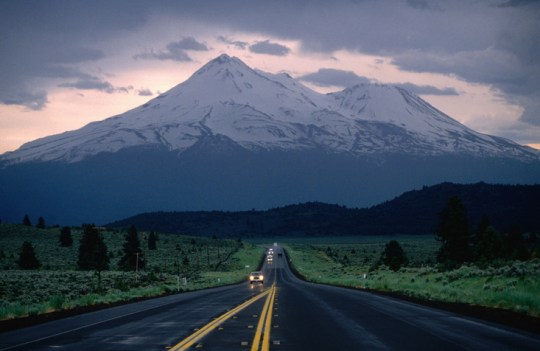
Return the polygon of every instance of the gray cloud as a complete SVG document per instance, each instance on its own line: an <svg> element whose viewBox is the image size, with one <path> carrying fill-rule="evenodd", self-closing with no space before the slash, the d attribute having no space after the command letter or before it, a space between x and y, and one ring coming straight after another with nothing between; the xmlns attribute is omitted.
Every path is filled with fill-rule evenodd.
<svg viewBox="0 0 540 351"><path fill-rule="evenodd" d="M209 51L208 47L204 44L199 42L193 37L186 37L181 40L176 42L172 42L166 45L165 50L156 52L152 50L132 56L136 59L147 59L166 60L170 60L182 62L188 62L192 61L191 57L185 51Z"/></svg>
<svg viewBox="0 0 540 351"><path fill-rule="evenodd" d="M36 79L45 78L73 78L78 79L85 76L79 69L72 67L74 65L91 61L96 61L104 57L103 51L84 47L67 47L62 50L55 50L51 43L40 43L31 45L23 43L17 47L17 55L0 54L0 79L2 83L0 87L0 103L24 106L33 110L41 110L48 104L47 93L42 87L34 88ZM8 48L12 43L7 43Z"/></svg>
<svg viewBox="0 0 540 351"><path fill-rule="evenodd" d="M345 88L360 84L367 84L373 82L369 79L358 75L351 71L340 70L336 69L323 68L315 72L299 77L300 80L310 82L316 85L325 87L336 86ZM459 95L457 91L453 88L440 89L434 86L424 85L421 86L410 83L400 84L402 83L392 84L401 87L418 95Z"/></svg>
<svg viewBox="0 0 540 351"><path fill-rule="evenodd" d="M94 90L104 92L109 94L121 92L122 93L126 93L133 87L117 87L113 86L110 82L103 80L101 78L85 74L80 74L77 80L73 82L62 83L57 86L61 87L70 88L81 90Z"/></svg>
<svg viewBox="0 0 540 351"><path fill-rule="evenodd" d="M83 47L77 47L66 50L59 51L53 50L50 57L49 56L48 61L53 62L57 64L75 64L88 61L94 61L99 60L105 57L105 54L100 50L91 48Z"/></svg>
<svg viewBox="0 0 540 351"><path fill-rule="evenodd" d="M403 84L395 84L393 85L398 86L414 93L417 95L431 95L452 96L456 96L460 94L453 88L448 87L443 89L428 85L417 85L410 83L405 83Z"/></svg>
<svg viewBox="0 0 540 351"><path fill-rule="evenodd" d="M186 37L181 40L177 42L172 42L167 45L167 49L171 51L175 50L198 51L209 51L208 47L204 44L200 42L198 42L195 38L191 37Z"/></svg>
<svg viewBox="0 0 540 351"><path fill-rule="evenodd" d="M39 110L43 109L48 102L47 94L45 91L33 92L26 89L16 91L12 91L5 93L0 94L0 103L7 105L20 105L32 110Z"/></svg>
<svg viewBox="0 0 540 351"><path fill-rule="evenodd" d="M538 3L538 0L509 0L497 5L502 8L509 7L518 7L530 5L534 5Z"/></svg>
<svg viewBox="0 0 540 351"><path fill-rule="evenodd" d="M216 39L220 42L230 45L232 45L236 48L238 49L245 50L249 43L241 41L236 41L223 36L218 36Z"/></svg>
<svg viewBox="0 0 540 351"><path fill-rule="evenodd" d="M370 83L370 80L364 77L359 76L355 73L351 71L347 71L327 68L321 68L316 73L312 73L299 77L300 80L307 81L319 86L329 87L330 86L349 87L358 84Z"/></svg>
<svg viewBox="0 0 540 351"><path fill-rule="evenodd" d="M139 54L133 56L134 59L140 59L153 60L151 59L160 60L171 60L181 62L188 62L192 61L191 57L183 50L177 49L162 51L156 52L152 50Z"/></svg>
<svg viewBox="0 0 540 351"><path fill-rule="evenodd" d="M137 94L140 96L153 96L152 90L144 88L146 89L141 89L137 91Z"/></svg>
<svg viewBox="0 0 540 351"><path fill-rule="evenodd" d="M537 95L521 96L515 98L516 102L521 105L524 109L523 115L520 117L523 122L538 126L540 126L540 101L539 99L540 93L536 94Z"/></svg>
<svg viewBox="0 0 540 351"><path fill-rule="evenodd" d="M531 96L540 96L540 44L540 22L537 17L540 12L540 1L530 0L481 0L477 1L461 0L446 1L442 0L360 1L334 0L331 5L322 1L277 1L270 8L256 1L247 3L241 0L233 1L234 5L216 2L197 11L192 7L188 7L189 17L224 25L237 31L255 32L274 37L298 40L305 52L330 53L343 49L393 58L401 69L454 75L468 82L487 84L502 92L508 101L524 101ZM529 124L532 119L540 122L540 109L526 111L523 117ZM533 104L527 104L526 110L534 108Z"/></svg>
<svg viewBox="0 0 540 351"><path fill-rule="evenodd" d="M19 105L35 110L44 109L48 103L46 86L36 82L43 78L66 78L79 79L81 75L80 70L76 68L78 64L97 61L106 57L105 53L97 48L102 41L110 37L111 33L120 30L131 30L146 23L149 6L138 2L130 3L130 11L125 11L126 4L121 2L109 2L63 1L45 2L37 0L21 1L0 1L0 46L3 50L0 59L0 103Z"/></svg>
<svg viewBox="0 0 540 351"><path fill-rule="evenodd" d="M410 6L416 9L420 9L424 10L425 9L430 10L439 9L438 7L434 7L433 2L429 2L426 0L407 0L406 3Z"/></svg>
<svg viewBox="0 0 540 351"><path fill-rule="evenodd" d="M249 50L254 53L261 54L265 54L277 56L286 56L290 52L289 48L283 45L275 43L270 42L268 39L264 41L260 41L256 43L249 46Z"/></svg>
<svg viewBox="0 0 540 351"><path fill-rule="evenodd" d="M106 55L96 50L101 42L119 33L140 29L157 15L163 14L174 21L188 21L236 32L246 32L274 38L299 41L302 51L331 54L337 50L345 50L393 58L395 63L404 70L455 75L468 82L487 84L503 93L506 99L522 104L526 110L523 116L523 121L540 123L540 108L533 101L540 96L540 23L538 17L540 2L532 0L429 0L331 1L274 1L270 7L267 2L254 0L206 1L202 4L199 0L171 1L75 1L59 0L51 2L28 0L24 1L0 1L0 46L2 50L0 57L0 101L44 101L35 98L41 95L28 88L35 86L36 78L69 75L69 71L57 65L66 64L75 65L86 60L98 60ZM175 47L139 54L137 58L188 61L187 41ZM251 52L284 55L289 52L285 46L268 41L254 44ZM223 37L222 41L239 48L249 48L246 43Z"/></svg>

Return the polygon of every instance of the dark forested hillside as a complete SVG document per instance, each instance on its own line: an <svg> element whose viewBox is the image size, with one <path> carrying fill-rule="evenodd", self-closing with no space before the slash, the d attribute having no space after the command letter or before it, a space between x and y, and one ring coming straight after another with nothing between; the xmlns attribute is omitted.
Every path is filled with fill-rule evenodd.
<svg viewBox="0 0 540 351"><path fill-rule="evenodd" d="M432 234L438 220L438 214L448 199L453 196L458 196L466 207L471 225L474 229L483 215L487 215L493 226L504 232L515 226L519 226L523 231L540 231L540 185L494 185L482 183L462 185L463 184L443 183L441 184L407 192L390 201L366 209L352 209L340 206L314 202L288 206L262 211L225 212L219 211L191 212L160 212L146 213L108 224L109 227L126 227L133 225L144 230L179 233L191 235L231 237L286 236L331 236L387 234Z"/></svg>

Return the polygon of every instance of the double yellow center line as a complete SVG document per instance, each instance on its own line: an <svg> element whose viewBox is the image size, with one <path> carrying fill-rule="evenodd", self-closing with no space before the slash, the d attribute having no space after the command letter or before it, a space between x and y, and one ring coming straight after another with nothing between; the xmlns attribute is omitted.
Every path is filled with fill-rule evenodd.
<svg viewBox="0 0 540 351"><path fill-rule="evenodd" d="M261 343L261 336L264 335L261 350L265 351L269 351L269 343L272 314L272 307L274 302L276 290L275 283L270 288L248 300L212 321L171 348L172 351L177 351L186 350L224 322L240 311L244 309L265 296L267 297L263 309L257 328L251 349L253 351L258 351Z"/></svg>
<svg viewBox="0 0 540 351"><path fill-rule="evenodd" d="M265 351L269 351L269 346L270 332L272 316L272 307L274 303L276 290L275 283L274 283L271 288L262 311L253 341L251 351L255 351L259 350L261 336L264 335L262 345L261 350ZM263 326L264 328L264 334L263 334Z"/></svg>

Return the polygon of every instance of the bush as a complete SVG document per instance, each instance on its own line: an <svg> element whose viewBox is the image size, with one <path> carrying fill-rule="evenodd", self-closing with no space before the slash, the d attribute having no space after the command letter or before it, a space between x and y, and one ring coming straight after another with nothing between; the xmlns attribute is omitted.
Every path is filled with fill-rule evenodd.
<svg viewBox="0 0 540 351"><path fill-rule="evenodd" d="M399 270L401 267L407 263L407 259L403 250L399 243L395 240L391 240L391 241L387 243L383 252L381 256L381 261L392 270L395 271Z"/></svg>
<svg viewBox="0 0 540 351"><path fill-rule="evenodd" d="M61 310L64 305L65 301L65 297L62 295L54 295L49 298L49 306L55 310Z"/></svg>

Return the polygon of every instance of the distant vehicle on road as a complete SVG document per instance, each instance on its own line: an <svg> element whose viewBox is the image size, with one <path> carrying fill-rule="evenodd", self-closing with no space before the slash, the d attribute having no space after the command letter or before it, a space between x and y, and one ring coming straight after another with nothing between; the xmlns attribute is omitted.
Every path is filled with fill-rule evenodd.
<svg viewBox="0 0 540 351"><path fill-rule="evenodd" d="M273 255L268 254L267 257L267 261L268 263L272 263L273 261Z"/></svg>
<svg viewBox="0 0 540 351"><path fill-rule="evenodd" d="M259 283L263 284L264 282L264 277L262 273L263 272L257 271L253 271L255 272L251 272L249 277L250 283L250 284Z"/></svg>

